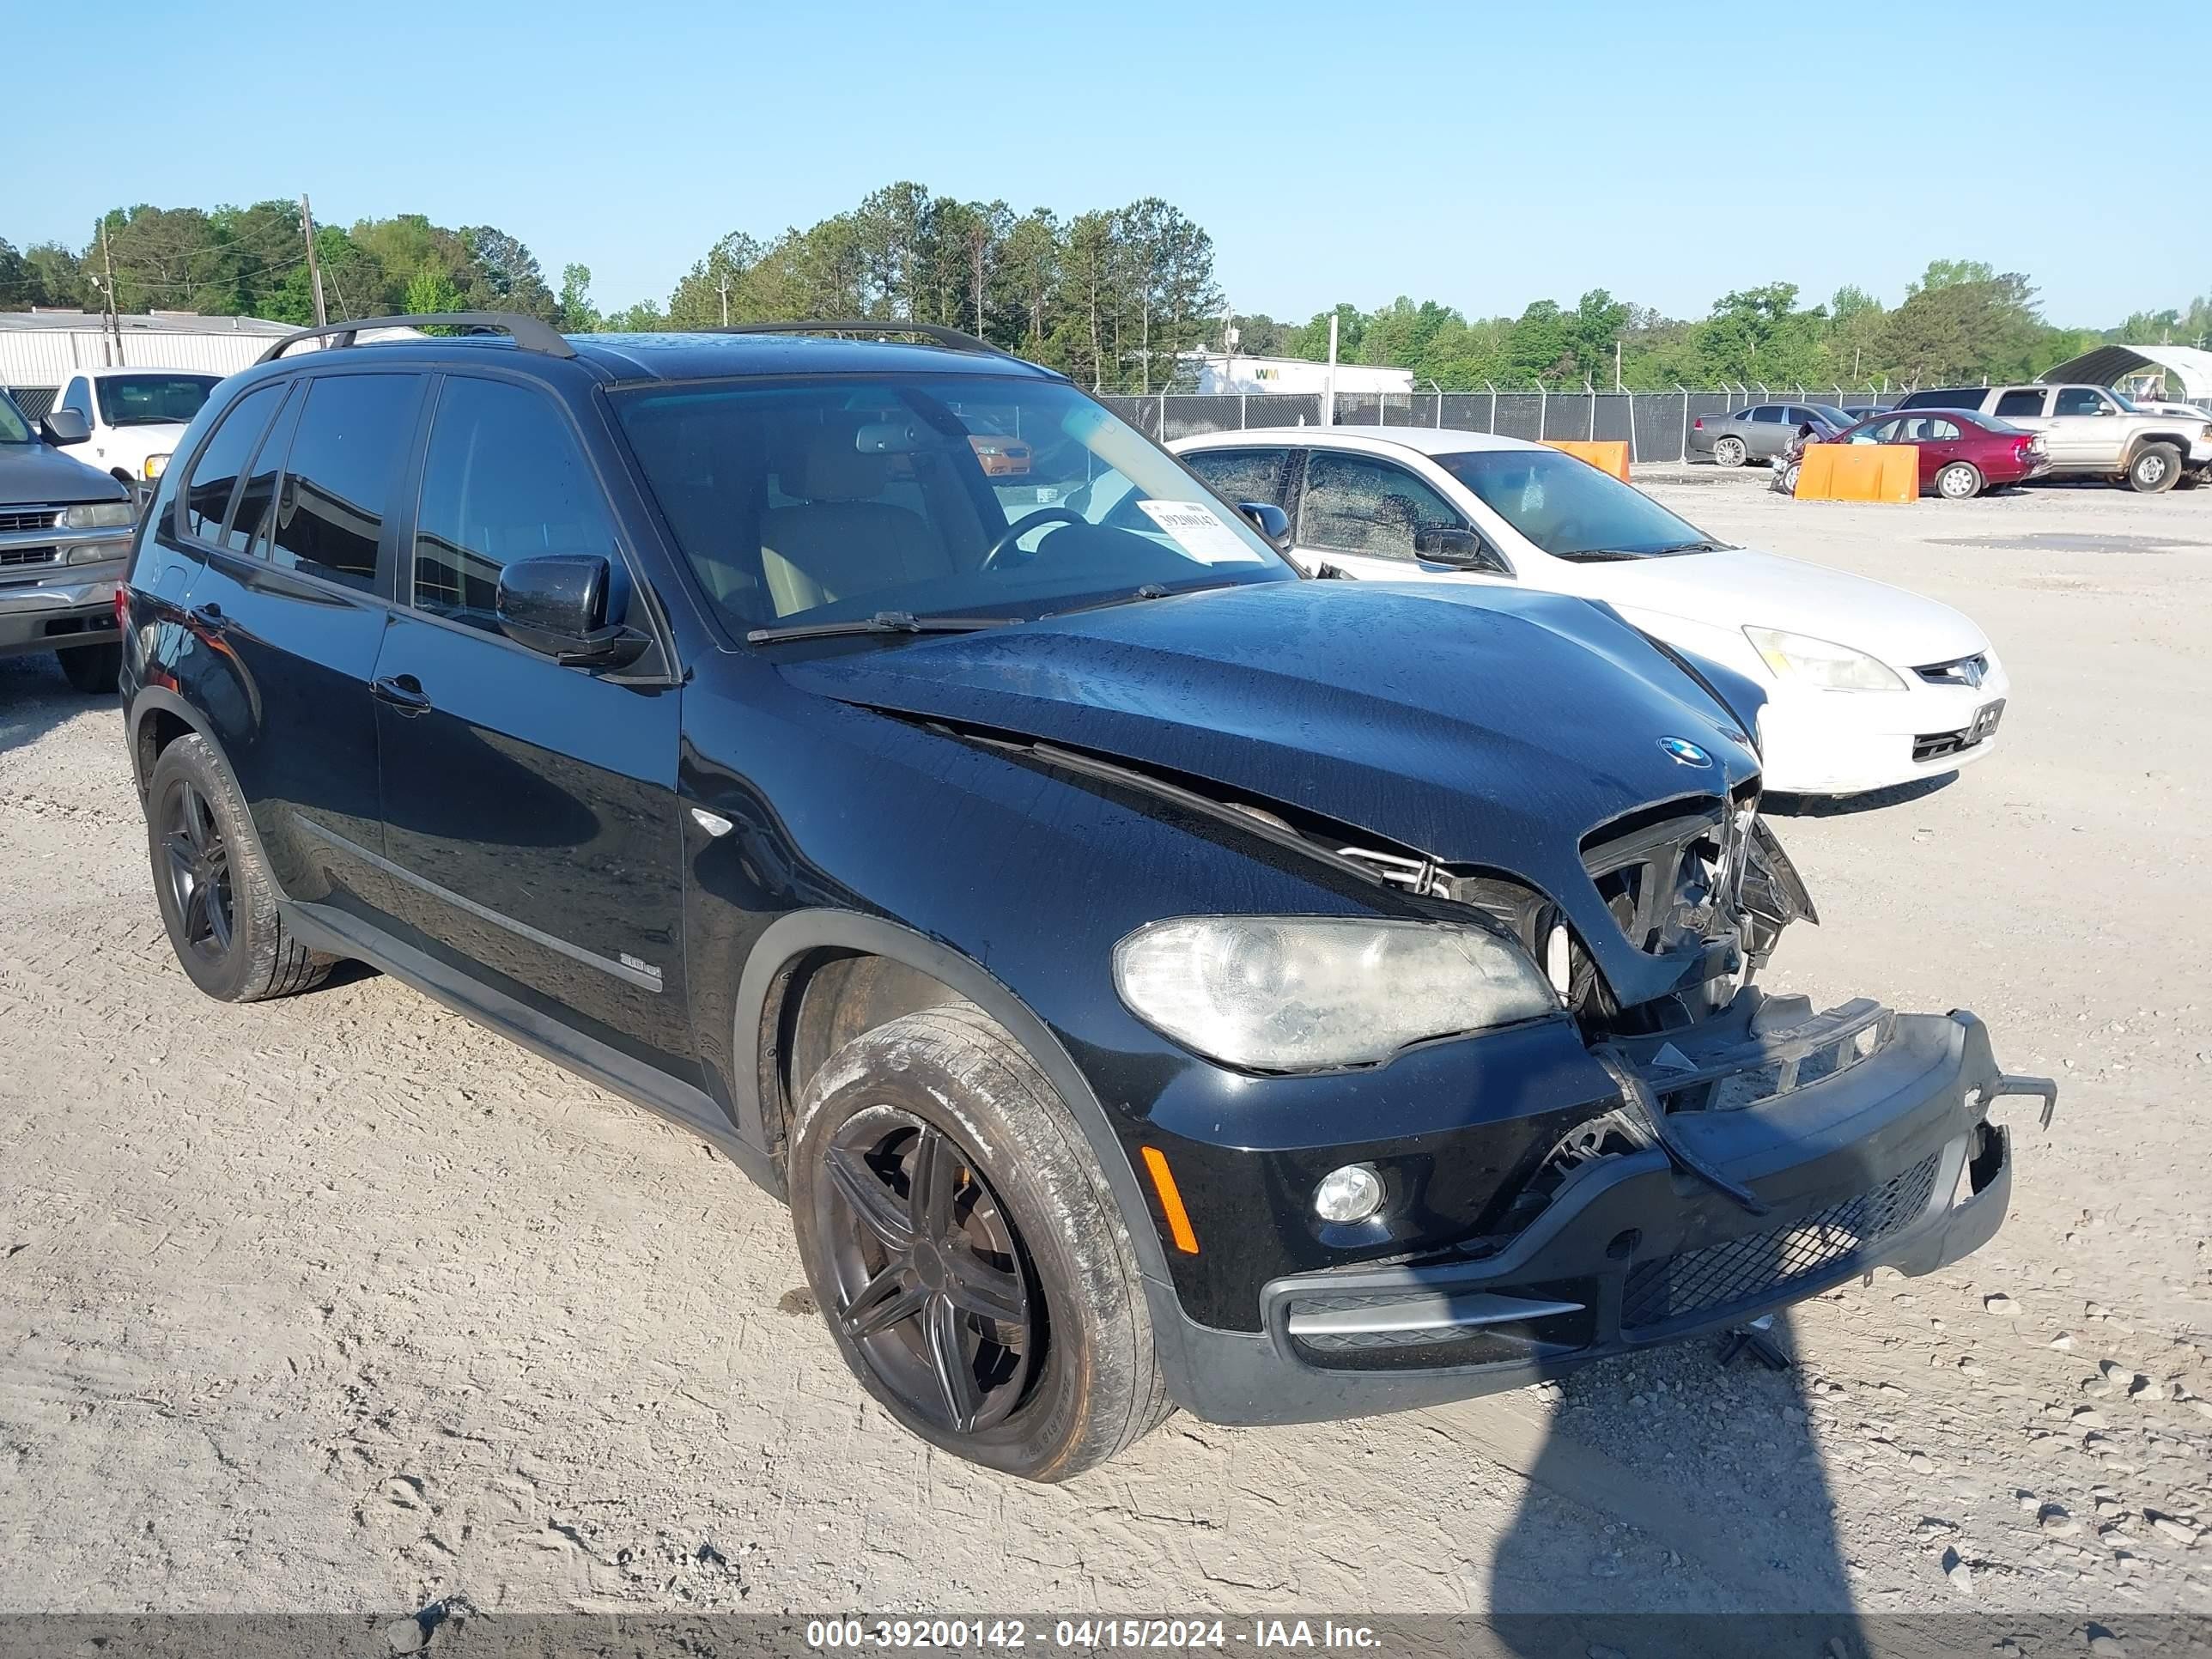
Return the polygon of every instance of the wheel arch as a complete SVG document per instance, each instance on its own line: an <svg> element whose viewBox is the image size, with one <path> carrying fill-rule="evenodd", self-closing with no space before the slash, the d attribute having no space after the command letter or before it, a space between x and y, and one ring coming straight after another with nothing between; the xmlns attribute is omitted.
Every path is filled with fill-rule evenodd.
<svg viewBox="0 0 2212 1659"><path fill-rule="evenodd" d="M210 746L227 771L236 777L221 741L189 703L164 687L152 686L142 689L131 703L128 734L136 785L143 799L154 766L161 753L179 738L187 734L198 735Z"/></svg>
<svg viewBox="0 0 2212 1659"><path fill-rule="evenodd" d="M2153 444L2163 444L2175 448L2179 453L2181 465L2185 467L2190 452L2189 441L2182 434L2177 433L2139 433L2131 439L2123 458L2123 470L2130 469L2144 448Z"/></svg>
<svg viewBox="0 0 2212 1659"><path fill-rule="evenodd" d="M842 910L814 909L788 913L766 928L747 957L735 1000L731 1070L738 1100L739 1133L766 1151L781 1175L793 1100L804 1080L794 1080L794 1066L820 1063L832 1047L903 1012L956 1001L972 1004L1006 1030L1051 1084L1088 1142L1122 1216L1145 1276L1164 1285L1170 1280L1164 1252L1136 1172L1097 1094L1052 1030L1016 994L972 958L945 944L882 917Z"/></svg>

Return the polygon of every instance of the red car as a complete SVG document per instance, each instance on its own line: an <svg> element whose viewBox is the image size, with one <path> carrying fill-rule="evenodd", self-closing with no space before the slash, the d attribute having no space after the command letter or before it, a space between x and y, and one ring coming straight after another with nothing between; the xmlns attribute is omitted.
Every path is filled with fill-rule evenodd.
<svg viewBox="0 0 2212 1659"><path fill-rule="evenodd" d="M1954 410L1919 410L1876 414L1846 428L1826 442L1911 444L1917 449L1920 487L1950 500L1969 500L1990 487L2023 483L2044 473L2050 465L2041 436L1990 416Z"/></svg>

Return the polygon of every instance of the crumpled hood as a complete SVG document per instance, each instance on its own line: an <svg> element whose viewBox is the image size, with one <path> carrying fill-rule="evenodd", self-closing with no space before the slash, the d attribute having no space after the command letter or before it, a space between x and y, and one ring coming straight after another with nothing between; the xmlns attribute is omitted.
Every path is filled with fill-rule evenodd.
<svg viewBox="0 0 2212 1659"><path fill-rule="evenodd" d="M781 671L793 686L851 704L996 728L1208 780L1254 803L1284 802L1453 862L1517 873L1566 907L1587 940L1620 939L1580 862L1580 838L1595 825L1656 800L1724 793L1758 769L1736 722L1637 632L1601 608L1563 595L1433 586L1306 581L1223 589L790 665ZM1610 975L1626 1000L1656 994L1655 961L1631 950ZM1685 738L1711 755L1711 767L1683 765L1660 746L1664 738Z"/></svg>

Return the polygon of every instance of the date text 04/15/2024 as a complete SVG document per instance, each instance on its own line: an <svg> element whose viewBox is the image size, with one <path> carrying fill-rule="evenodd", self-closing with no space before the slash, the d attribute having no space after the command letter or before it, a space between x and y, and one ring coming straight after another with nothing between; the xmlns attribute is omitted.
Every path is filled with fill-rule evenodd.
<svg viewBox="0 0 2212 1659"><path fill-rule="evenodd" d="M1018 1650L1033 1646L1049 1650L1223 1650L1233 1645L1260 1650L1361 1651L1376 1647L1377 1636L1370 1626L1297 1619L1253 1619L1241 1626L1220 1619L1091 1618L1048 1620L1008 1618L836 1619L809 1621L805 1630L807 1646L818 1650L930 1649Z"/></svg>

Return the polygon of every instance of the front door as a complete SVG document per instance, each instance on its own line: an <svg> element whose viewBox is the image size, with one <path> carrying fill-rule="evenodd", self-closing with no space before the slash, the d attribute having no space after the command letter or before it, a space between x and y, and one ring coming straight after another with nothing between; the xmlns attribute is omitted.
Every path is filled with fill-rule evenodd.
<svg viewBox="0 0 2212 1659"><path fill-rule="evenodd" d="M401 601L374 667L389 901L406 939L532 1007L666 1071L686 1072L692 1055L680 924L682 877L675 790L680 693L627 685L556 663L503 637L494 611L499 574L510 562L542 554L599 554L629 579L609 508L564 410L545 392L518 383L451 375L441 383L422 465L417 515L399 573Z"/></svg>
<svg viewBox="0 0 2212 1659"><path fill-rule="evenodd" d="M1317 448L1307 452L1306 475L1293 525L1297 561L1310 571L1325 562L1364 580L1401 580L1443 577L1493 580L1505 579L1504 568L1468 570L1419 557L1423 531L1472 531L1470 524L1436 489L1402 466L1380 457L1353 452Z"/></svg>
<svg viewBox="0 0 2212 1659"><path fill-rule="evenodd" d="M2118 407L2095 388L2063 386L2053 392L2050 418L2045 423L2045 446L2054 467L2068 470L2094 470L2104 465L2117 472L2120 466Z"/></svg>

